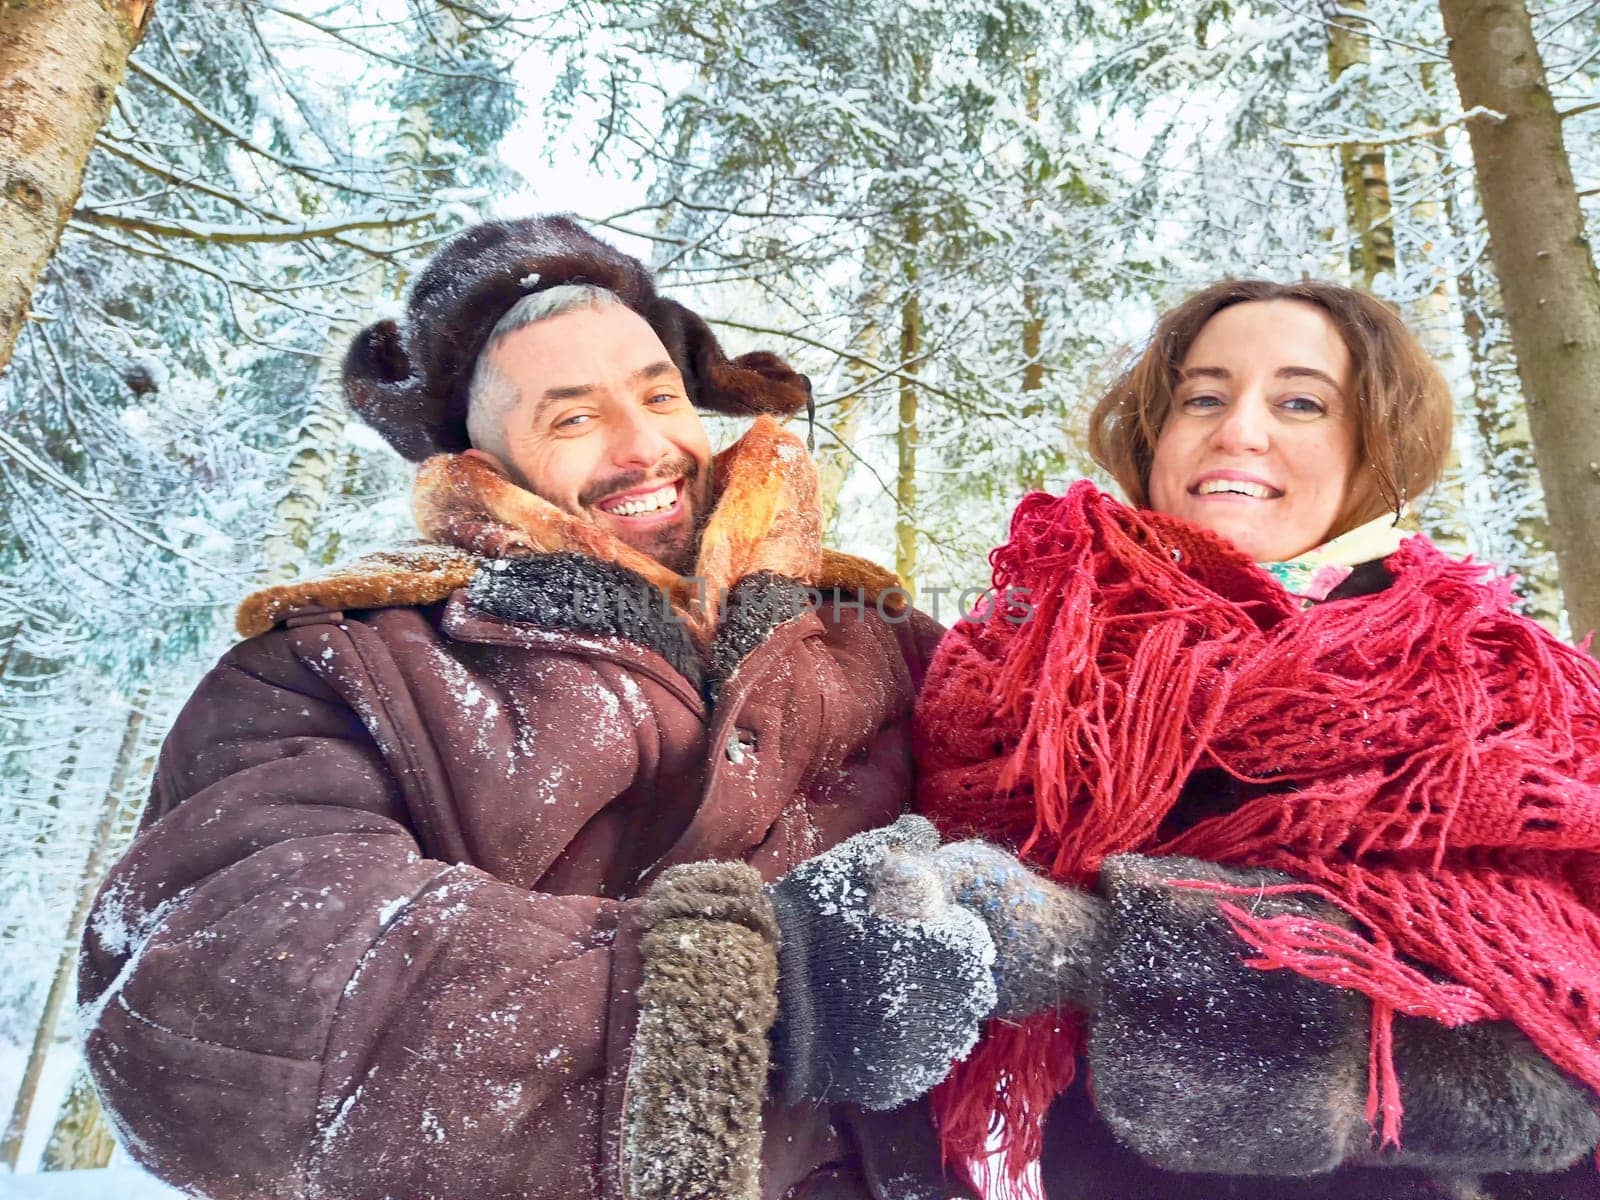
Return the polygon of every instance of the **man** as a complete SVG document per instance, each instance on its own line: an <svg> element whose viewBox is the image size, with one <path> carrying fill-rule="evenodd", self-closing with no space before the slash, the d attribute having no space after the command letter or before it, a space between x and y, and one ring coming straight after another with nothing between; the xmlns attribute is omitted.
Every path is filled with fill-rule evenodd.
<svg viewBox="0 0 1600 1200"><path fill-rule="evenodd" d="M954 908L899 922L866 909L864 877L889 847L910 862L938 843L928 826L894 821L910 799L909 709L937 628L892 604L893 577L820 546L815 471L800 442L771 419L807 404L810 386L771 354L727 360L703 320L657 293L643 267L560 217L476 226L445 245L415 284L405 326L383 321L358 335L344 366L351 405L420 468L414 501L425 542L316 581L267 589L240 608L241 642L207 675L166 741L143 833L107 881L88 927L81 978L90 1067L126 1145L154 1173L205 1196L493 1200L498 1197L926 1197L970 1194L943 1178L924 1109L894 1107L926 1091L971 1044L994 1002L993 945L978 918ZM696 409L760 416L737 443L714 457Z"/></svg>

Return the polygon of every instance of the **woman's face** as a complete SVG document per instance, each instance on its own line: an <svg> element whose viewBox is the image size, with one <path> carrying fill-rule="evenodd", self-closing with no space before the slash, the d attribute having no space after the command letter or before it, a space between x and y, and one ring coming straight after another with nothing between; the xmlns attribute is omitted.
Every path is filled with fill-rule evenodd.
<svg viewBox="0 0 1600 1200"><path fill-rule="evenodd" d="M1350 355L1338 331L1320 308L1296 299L1243 302L1224 309L1204 324L1182 363L1171 409L1157 441L1149 484L1150 507L1215 531L1259 562L1285 561L1324 542L1344 508L1356 467L1358 439Z"/></svg>

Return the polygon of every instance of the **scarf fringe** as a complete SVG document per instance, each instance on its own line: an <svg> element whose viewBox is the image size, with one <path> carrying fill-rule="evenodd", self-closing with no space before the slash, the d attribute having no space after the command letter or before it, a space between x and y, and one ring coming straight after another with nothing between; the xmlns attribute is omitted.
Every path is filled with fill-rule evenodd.
<svg viewBox="0 0 1600 1200"><path fill-rule="evenodd" d="M970 1185L990 1200L1044 1200L1034 1166L1042 1153L1044 1121L1052 1101L1072 1084L1087 1035L1081 1021L1069 1012L1044 1012L1017 1022L992 1020L974 1053L955 1065L948 1079L931 1093L930 1102L945 1151L945 1161L957 1166Z"/></svg>

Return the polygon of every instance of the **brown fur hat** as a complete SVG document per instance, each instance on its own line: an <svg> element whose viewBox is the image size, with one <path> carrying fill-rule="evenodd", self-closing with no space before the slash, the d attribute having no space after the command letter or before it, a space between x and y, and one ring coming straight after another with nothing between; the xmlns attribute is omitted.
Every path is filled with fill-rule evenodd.
<svg viewBox="0 0 1600 1200"><path fill-rule="evenodd" d="M651 274L642 263L599 240L564 215L480 223L456 235L436 252L409 292L404 326L387 319L363 329L353 340L343 363L344 390L352 409L408 460L419 462L432 454L467 450L468 391L474 366L495 324L524 294L564 284L585 283L612 291L652 326L685 379L691 399L699 408L731 415L789 415L810 406L810 382L772 353L754 352L729 361L706 322L684 305L657 295Z"/></svg>

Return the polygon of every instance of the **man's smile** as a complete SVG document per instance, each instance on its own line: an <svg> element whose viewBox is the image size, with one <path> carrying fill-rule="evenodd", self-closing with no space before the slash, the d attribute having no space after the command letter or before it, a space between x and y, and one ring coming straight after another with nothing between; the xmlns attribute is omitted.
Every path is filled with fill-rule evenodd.
<svg viewBox="0 0 1600 1200"><path fill-rule="evenodd" d="M678 516L682 509L681 496L684 480L680 478L663 484L659 482L610 496L596 503L594 507L601 513L624 522L630 526L644 526L668 522Z"/></svg>

